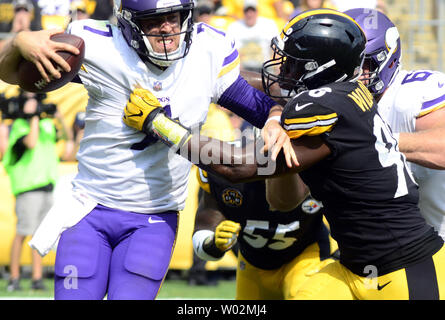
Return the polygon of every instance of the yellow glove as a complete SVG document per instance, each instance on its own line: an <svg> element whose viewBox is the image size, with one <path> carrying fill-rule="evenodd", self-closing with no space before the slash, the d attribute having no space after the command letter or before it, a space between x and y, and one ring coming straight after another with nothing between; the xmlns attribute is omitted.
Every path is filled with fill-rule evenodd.
<svg viewBox="0 0 445 320"><path fill-rule="evenodd" d="M241 229L240 224L230 220L223 220L216 228L214 238L215 246L220 250L224 252L230 249L234 246L237 241L237 238Z"/></svg>
<svg viewBox="0 0 445 320"><path fill-rule="evenodd" d="M146 133L147 134L155 134L164 143L168 146L174 149L179 149L191 138L191 134L188 129L183 126L178 122L174 121L164 114L164 110L158 99L148 90L140 88L136 88L131 94L124 111L123 122L129 126Z"/></svg>
<svg viewBox="0 0 445 320"><path fill-rule="evenodd" d="M127 125L136 129L144 132L149 133L151 125L151 123L156 116L159 112L163 112L163 108L158 99L148 90L140 88L136 88L131 94L128 102L124 111L123 121Z"/></svg>

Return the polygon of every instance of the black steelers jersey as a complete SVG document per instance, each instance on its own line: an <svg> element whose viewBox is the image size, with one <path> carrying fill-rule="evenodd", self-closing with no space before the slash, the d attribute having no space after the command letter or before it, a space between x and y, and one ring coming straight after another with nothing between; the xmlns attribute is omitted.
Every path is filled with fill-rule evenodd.
<svg viewBox="0 0 445 320"><path fill-rule="evenodd" d="M375 265L381 275L418 261L437 251L442 245L442 240L424 221L417 206L418 198L417 186L405 164L405 158L398 150L397 142L390 129L380 116L371 94L361 82L342 82L328 85L315 90L306 91L298 95L285 106L281 121L292 140L304 135L321 137L331 150L331 155L299 175L309 187L313 196L323 202L325 209L324 213L331 227L331 234L338 243L340 251L340 261L353 272L360 275L366 275L367 265Z"/></svg>
<svg viewBox="0 0 445 320"><path fill-rule="evenodd" d="M219 209L227 219L240 223L241 229L238 237L239 249L245 259L251 264L258 268L271 270L278 268L294 259L310 244L318 242L320 249L320 259L330 258L330 251L329 232L322 220L322 204L309 196L295 209L288 212L270 211L265 194L265 181L260 181L238 184L233 184L217 176L205 172L199 169L199 178L201 187L215 198Z"/></svg>

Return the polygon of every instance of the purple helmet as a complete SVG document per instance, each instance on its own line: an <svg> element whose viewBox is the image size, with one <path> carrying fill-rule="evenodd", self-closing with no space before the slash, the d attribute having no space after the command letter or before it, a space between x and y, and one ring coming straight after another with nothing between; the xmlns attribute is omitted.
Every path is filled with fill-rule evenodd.
<svg viewBox="0 0 445 320"><path fill-rule="evenodd" d="M379 95L383 93L401 66L401 43L399 33L396 27L386 15L377 10L362 8L356 8L343 12L357 21L364 31L367 37L366 52L364 66L369 67L369 73L364 73L362 80L369 80L368 88L373 95Z"/></svg>
<svg viewBox="0 0 445 320"><path fill-rule="evenodd" d="M185 57L188 53L192 41L191 37L193 29L193 20L192 18L194 5L193 0L114 0L114 12L118 21L118 25L122 31L124 37L129 45L141 55L145 56L152 62L163 67L169 66L174 61ZM152 35L143 33L140 27L140 21L149 19L154 16L179 12L181 19L181 29L179 33L173 34ZM181 38L179 48L173 52L169 52L165 49L163 53L155 52L148 40L148 37L161 37L164 42L166 38L179 34ZM166 48L165 41L164 48Z"/></svg>

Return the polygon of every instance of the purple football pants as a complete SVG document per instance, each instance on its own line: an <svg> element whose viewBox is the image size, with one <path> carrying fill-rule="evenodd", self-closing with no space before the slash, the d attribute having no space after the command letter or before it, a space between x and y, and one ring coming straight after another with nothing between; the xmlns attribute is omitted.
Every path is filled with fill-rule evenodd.
<svg viewBox="0 0 445 320"><path fill-rule="evenodd" d="M88 300L103 299L107 294L107 299L122 300L154 300L161 286L168 269L175 243L178 221L178 213L173 211L157 214L141 214L113 209L99 205L77 224L62 233L57 250L55 266L55 300L71 300L75 299Z"/></svg>

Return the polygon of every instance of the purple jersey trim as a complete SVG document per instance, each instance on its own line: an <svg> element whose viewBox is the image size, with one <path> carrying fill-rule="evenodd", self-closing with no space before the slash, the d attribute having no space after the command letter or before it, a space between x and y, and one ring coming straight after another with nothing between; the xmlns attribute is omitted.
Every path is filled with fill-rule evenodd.
<svg viewBox="0 0 445 320"><path fill-rule="evenodd" d="M268 117L270 109L278 104L265 94L249 85L245 79L239 76L235 82L228 88L227 88L219 99L217 103L233 112L247 121L256 127L261 128L263 127Z"/></svg>
<svg viewBox="0 0 445 320"><path fill-rule="evenodd" d="M428 101L423 103L421 110L429 108L438 104L441 102L445 101L445 95L443 95L433 100Z"/></svg>
<svg viewBox="0 0 445 320"><path fill-rule="evenodd" d="M208 28L216 32L217 33L222 35L225 36L225 32L224 32L213 27L207 24L203 23L199 23L197 26L197 32L198 34L206 30L204 29L207 28Z"/></svg>
<svg viewBox="0 0 445 320"><path fill-rule="evenodd" d="M223 67L231 63L238 58L239 55L237 50L234 50L231 54L224 59L223 63Z"/></svg>
<svg viewBox="0 0 445 320"><path fill-rule="evenodd" d="M111 37L113 36L111 26L109 25L107 25L108 29L108 31L104 31L96 29L93 28L88 26L84 26L83 29L102 36Z"/></svg>

